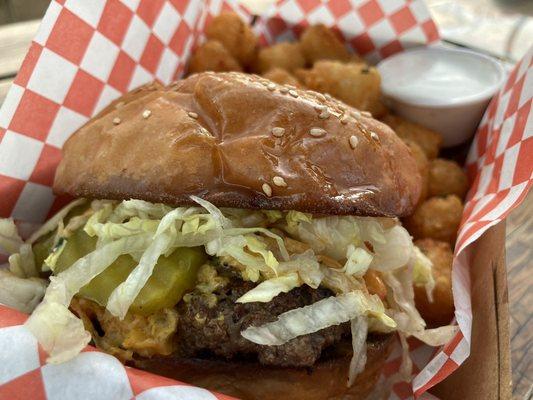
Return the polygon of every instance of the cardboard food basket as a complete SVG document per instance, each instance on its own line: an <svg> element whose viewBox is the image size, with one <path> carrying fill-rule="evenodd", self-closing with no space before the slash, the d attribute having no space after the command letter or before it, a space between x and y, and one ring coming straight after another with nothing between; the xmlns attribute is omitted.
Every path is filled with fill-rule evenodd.
<svg viewBox="0 0 533 400"><path fill-rule="evenodd" d="M120 95L144 83L154 80L167 84L182 75L192 49L203 37L202 31L213 17L224 10L236 10L245 20L252 21L251 13L236 1L214 0L201 1L171 0L58 0L52 1L18 75L0 111L0 217L14 217L22 233L28 233L56 211L66 200L53 197L51 187L55 169L61 157L60 149L67 138L92 116ZM510 397L509 339L506 276L504 258L505 218L525 197L532 183L533 125L530 115L533 92L532 50L523 60L513 69L501 91L489 105L470 149L467 166L472 185L468 195L455 252L452 278L458 333L451 342L439 349L428 348L415 341L410 342L414 368L413 382L395 384L389 399L427 398L458 399L493 399ZM225 399L229 397L124 366L115 358L89 347L72 361L57 365L46 365L45 355L29 332L22 325L27 317L0 304L0 399ZM438 31L424 3L419 0L280 0L254 19L254 29L264 44L296 38L305 26L320 22L337 29L348 46L372 63L412 46L430 45L439 41ZM394 373L399 366L400 352L395 350L386 364L384 378Z"/></svg>

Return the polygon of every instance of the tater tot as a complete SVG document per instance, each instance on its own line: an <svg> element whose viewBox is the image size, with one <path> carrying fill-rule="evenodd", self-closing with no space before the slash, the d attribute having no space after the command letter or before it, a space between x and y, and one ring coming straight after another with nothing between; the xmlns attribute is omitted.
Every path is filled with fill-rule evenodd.
<svg viewBox="0 0 533 400"><path fill-rule="evenodd" d="M207 38L221 42L233 57L243 66L247 66L253 61L257 47L258 41L250 26L235 13L228 12L224 12L213 19L206 29L205 33Z"/></svg>
<svg viewBox="0 0 533 400"><path fill-rule="evenodd" d="M429 166L429 186L428 188L430 196L442 196L450 194L454 194L463 199L468 189L468 180L466 174L460 166L455 161L437 158L437 159L432 160Z"/></svg>
<svg viewBox="0 0 533 400"><path fill-rule="evenodd" d="M433 292L433 302L429 301L424 286L415 286L415 302L418 310L429 326L441 326L449 323L453 317L454 309L451 281L451 272L453 257L452 251L448 243L429 239L424 239L415 241L415 245L433 262L433 269L432 269L435 285Z"/></svg>
<svg viewBox="0 0 533 400"><path fill-rule="evenodd" d="M422 178L422 186L418 204L422 203L427 197L428 193L429 167L429 162L425 154L421 148L414 142L409 140L405 140L406 145L408 146L416 162L418 170Z"/></svg>
<svg viewBox="0 0 533 400"><path fill-rule="evenodd" d="M193 53L189 63L188 72L189 74L207 71L221 72L226 71L242 71L242 69L238 62L234 59L221 43L217 41L209 40L203 44Z"/></svg>
<svg viewBox="0 0 533 400"><path fill-rule="evenodd" d="M375 117L379 117L385 114L386 110L380 98L380 86L381 78L376 68L360 63L344 63L337 61L322 60L315 63L312 69L304 70L297 70L295 74L300 81L308 88L323 93L328 93L349 105L361 110L368 111Z"/></svg>
<svg viewBox="0 0 533 400"><path fill-rule="evenodd" d="M286 85L284 84L291 85L297 87L302 87L301 83L291 74L285 70L278 68L274 68L263 74L262 76L276 83Z"/></svg>
<svg viewBox="0 0 533 400"><path fill-rule="evenodd" d="M305 67L305 60L301 51L299 43L282 42L269 47L262 48L259 52L256 59L253 64L253 70L258 73L265 73L274 68L279 68L291 72L297 69Z"/></svg>
<svg viewBox="0 0 533 400"><path fill-rule="evenodd" d="M345 46L339 39L334 32L322 24L306 27L300 38L300 42L303 54L307 62L312 66L316 61L325 59L343 61L349 61L351 57L350 54Z"/></svg>
<svg viewBox="0 0 533 400"><path fill-rule="evenodd" d="M433 197L428 199L418 206L413 215L405 219L405 227L415 239L430 238L447 242L453 246L456 238L458 228L462 217L463 205L460 199L455 195L449 195L445 197Z"/></svg>
<svg viewBox="0 0 533 400"><path fill-rule="evenodd" d="M437 133L420 125L408 121L400 117L388 114L382 121L391 127L401 139L408 139L417 143L423 150L429 160L436 158L442 145L442 137Z"/></svg>

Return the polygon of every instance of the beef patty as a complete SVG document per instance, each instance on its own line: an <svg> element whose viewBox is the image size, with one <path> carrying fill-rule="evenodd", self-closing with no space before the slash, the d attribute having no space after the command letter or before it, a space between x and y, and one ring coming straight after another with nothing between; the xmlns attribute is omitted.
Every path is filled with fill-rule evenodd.
<svg viewBox="0 0 533 400"><path fill-rule="evenodd" d="M238 298L254 287L253 283L240 280L233 276L228 285L213 292L217 301L214 305L211 298L199 292L194 292L188 295L187 301L180 302L177 307L179 316L177 332L178 352L185 357L213 356L228 359L239 357L255 358L264 365L291 367L311 367L326 348L340 341L344 335L349 333L349 324L332 326L314 333L298 337L282 345L276 346L258 345L247 340L239 333L250 325L258 326L276 320L278 315L289 310L305 306L333 295L331 291L323 288L313 289L305 285L277 296L269 303L235 303Z"/></svg>

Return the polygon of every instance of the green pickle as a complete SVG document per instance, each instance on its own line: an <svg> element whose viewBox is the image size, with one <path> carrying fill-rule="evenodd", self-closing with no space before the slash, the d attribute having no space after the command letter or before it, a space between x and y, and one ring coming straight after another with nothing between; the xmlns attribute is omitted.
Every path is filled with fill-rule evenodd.
<svg viewBox="0 0 533 400"><path fill-rule="evenodd" d="M35 264L38 269L44 277L48 274L43 271L43 265L45 260L52 251L53 246L56 233L56 230L48 233L39 238L32 246L32 248L34 255ZM89 205L87 204L82 204L75 207L67 214L63 220L64 224L68 224L71 218L82 214L88 209ZM93 246L96 241L93 241Z"/></svg>
<svg viewBox="0 0 533 400"><path fill-rule="evenodd" d="M42 268L44 261L48 256L52 250L53 243L54 239L55 231L47 234L42 237L36 242L33 244L32 248L34 255L35 264L38 270L42 272Z"/></svg>
<svg viewBox="0 0 533 400"><path fill-rule="evenodd" d="M147 315L164 308L172 307L179 302L184 294L195 286L197 274L200 266L208 259L202 247L188 248L177 248L169 257L160 256L152 274L130 308L132 312ZM94 278L80 290L79 295L105 306L109 297L114 289L127 278L138 263L129 255L122 255L99 275ZM56 274L68 268L77 260L95 249L97 238L88 236L82 229L78 229L68 238L64 249L58 258L54 271Z"/></svg>

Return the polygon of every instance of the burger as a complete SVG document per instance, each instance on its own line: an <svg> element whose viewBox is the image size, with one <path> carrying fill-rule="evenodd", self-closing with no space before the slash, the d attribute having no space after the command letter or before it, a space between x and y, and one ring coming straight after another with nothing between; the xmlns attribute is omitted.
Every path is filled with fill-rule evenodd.
<svg viewBox="0 0 533 400"><path fill-rule="evenodd" d="M436 346L449 340L453 327L428 330L414 305L413 283L432 287L431 263L417 248L398 218L410 214L419 199L421 180L412 154L389 127L327 95L277 84L252 74L207 72L196 74L165 87L157 84L147 85L118 99L69 138L55 176L54 192L76 198L23 243L10 220L1 221L2 240L16 250L10 257L10 272L2 272L4 296L32 313L26 324L55 364L76 356L90 342L129 365L245 399L364 399L375 385L396 336L404 347L403 375L410 377L406 338L412 336Z"/></svg>

